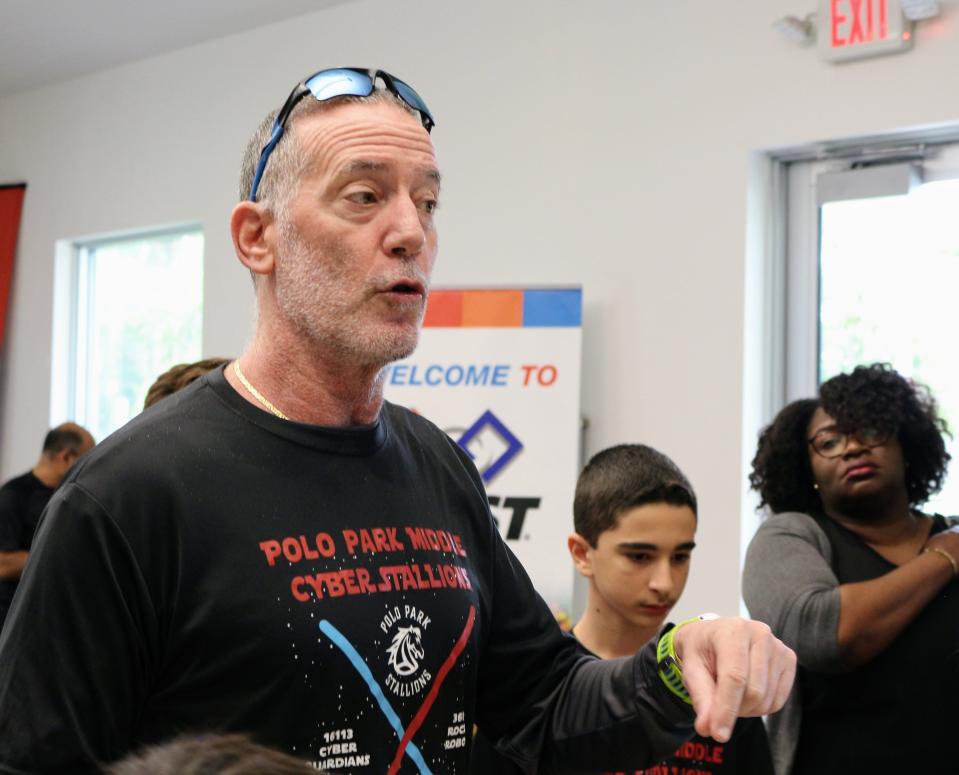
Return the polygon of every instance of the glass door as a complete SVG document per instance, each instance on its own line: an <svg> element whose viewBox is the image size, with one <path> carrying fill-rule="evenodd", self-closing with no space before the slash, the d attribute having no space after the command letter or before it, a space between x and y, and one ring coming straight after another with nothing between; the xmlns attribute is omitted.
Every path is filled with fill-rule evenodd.
<svg viewBox="0 0 959 775"><path fill-rule="evenodd" d="M806 201L790 203L788 227L792 234L788 256L786 351L788 400L813 394L817 383L861 364L886 361L904 375L926 385L938 401L941 413L954 433L959 432L959 351L957 347L959 292L959 146L942 146L917 158L858 168L837 161L805 163L790 171L790 194ZM959 515L959 439L946 441L953 459L952 474L941 493L927 504L927 510Z"/></svg>

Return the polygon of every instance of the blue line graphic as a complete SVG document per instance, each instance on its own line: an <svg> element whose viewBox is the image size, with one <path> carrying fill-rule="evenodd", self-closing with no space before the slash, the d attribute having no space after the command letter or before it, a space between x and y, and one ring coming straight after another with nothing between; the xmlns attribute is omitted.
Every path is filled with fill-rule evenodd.
<svg viewBox="0 0 959 775"><path fill-rule="evenodd" d="M319 629L343 652L366 683L372 695L376 700L382 712L394 730L399 740L402 741L405 733L402 723L384 694L366 663L348 640L327 620L320 620ZM432 775L431 771L414 743L410 741L407 747L407 753L424 775Z"/></svg>

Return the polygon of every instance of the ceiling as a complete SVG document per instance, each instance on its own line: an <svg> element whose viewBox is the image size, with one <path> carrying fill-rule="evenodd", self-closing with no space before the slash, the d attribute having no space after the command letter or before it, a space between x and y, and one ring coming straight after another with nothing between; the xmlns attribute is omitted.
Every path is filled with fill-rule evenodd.
<svg viewBox="0 0 959 775"><path fill-rule="evenodd" d="M0 0L0 98L49 84L73 78L319 10L347 0L163 0L157 3L146 0Z"/></svg>

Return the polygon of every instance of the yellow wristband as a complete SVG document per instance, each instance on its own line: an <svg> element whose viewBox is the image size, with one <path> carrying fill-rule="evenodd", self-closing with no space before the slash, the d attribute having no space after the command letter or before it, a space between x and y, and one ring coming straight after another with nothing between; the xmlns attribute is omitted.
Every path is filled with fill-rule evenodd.
<svg viewBox="0 0 959 775"><path fill-rule="evenodd" d="M702 614L702 615L682 621L670 629L661 636L657 645L657 663L659 676L672 693L687 704L692 704L692 700L683 682L682 665L676 653L674 640L676 632L682 627L690 623L719 618L715 614Z"/></svg>
<svg viewBox="0 0 959 775"><path fill-rule="evenodd" d="M959 576L959 564L953 556L947 552L937 547L927 547L922 550L923 554L932 552L941 556L947 560L953 569L953 577Z"/></svg>

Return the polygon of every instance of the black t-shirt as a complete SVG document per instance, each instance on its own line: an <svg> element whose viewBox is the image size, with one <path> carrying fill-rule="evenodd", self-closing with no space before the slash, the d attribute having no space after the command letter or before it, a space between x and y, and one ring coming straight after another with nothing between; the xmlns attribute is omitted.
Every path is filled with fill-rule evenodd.
<svg viewBox="0 0 959 775"><path fill-rule="evenodd" d="M40 517L54 490L43 483L31 471L7 481L0 489L0 552L29 551ZM18 585L18 580L0 579L0 628L2 628L4 619Z"/></svg>
<svg viewBox="0 0 959 775"><path fill-rule="evenodd" d="M759 718L738 719L730 740L726 743L719 743L714 740L697 735L682 744L669 756L655 764L643 764L637 760L623 760L623 764L607 775L676 775L688 773L698 775L775 775L765 726ZM470 775L522 775L523 770L495 748L483 732L477 732L470 758ZM579 652L595 659L593 654L576 640Z"/></svg>
<svg viewBox="0 0 959 775"><path fill-rule="evenodd" d="M578 762L589 758L594 744L640 752L672 750L687 735L692 716L657 677L651 648L624 665L598 667L577 656L494 527L479 476L465 452L428 421L386 403L375 426L337 430L283 421L243 401L218 370L152 407L85 456L56 493L43 517L18 597L0 643L0 773L94 772L94 763L112 761L134 747L190 731L239 731L333 772L465 772L473 723L508 737L530 762Z"/></svg>
<svg viewBox="0 0 959 775"><path fill-rule="evenodd" d="M959 581L947 584L906 629L875 659L845 674L823 674L800 668L797 681L803 704L802 721L793 775L826 775L846 773L954 772L955 756L948 743L959 726ZM830 518L817 518L833 549L832 567L840 584L872 580L897 568L865 543L861 538ZM945 518L935 516L932 533L948 528Z"/></svg>

